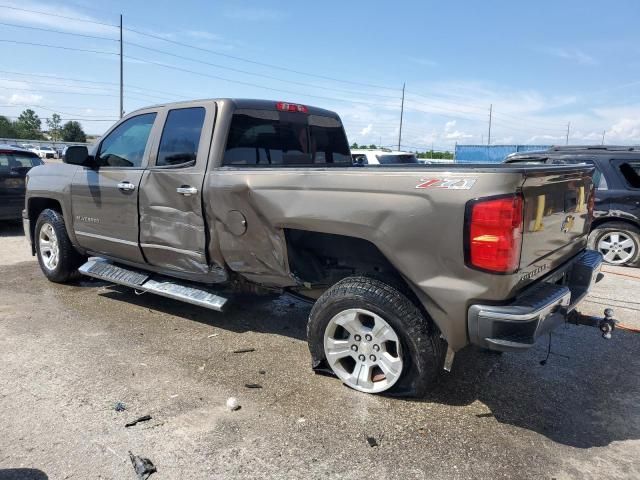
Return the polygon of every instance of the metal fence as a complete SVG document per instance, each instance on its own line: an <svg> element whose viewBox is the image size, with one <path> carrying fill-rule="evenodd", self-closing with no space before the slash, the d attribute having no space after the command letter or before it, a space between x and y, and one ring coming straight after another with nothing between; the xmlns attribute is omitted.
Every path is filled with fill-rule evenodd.
<svg viewBox="0 0 640 480"><path fill-rule="evenodd" d="M455 161L458 163L501 163L507 155L517 152L546 150L552 145L456 145L455 152Z"/></svg>
<svg viewBox="0 0 640 480"><path fill-rule="evenodd" d="M61 141L39 140L24 139L8 138L0 137L0 144L9 145L16 145L21 147L25 145L36 146L40 146L40 145L53 147L55 149L56 146L60 146L83 145L88 146L92 144L88 142L67 142Z"/></svg>

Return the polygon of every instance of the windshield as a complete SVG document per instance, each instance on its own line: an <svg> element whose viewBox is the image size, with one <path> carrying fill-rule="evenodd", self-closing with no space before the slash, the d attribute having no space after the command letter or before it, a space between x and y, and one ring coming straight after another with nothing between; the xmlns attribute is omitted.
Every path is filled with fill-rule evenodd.
<svg viewBox="0 0 640 480"><path fill-rule="evenodd" d="M376 156L380 164L414 164L419 163L417 157L413 154L391 154L387 155L378 155Z"/></svg>

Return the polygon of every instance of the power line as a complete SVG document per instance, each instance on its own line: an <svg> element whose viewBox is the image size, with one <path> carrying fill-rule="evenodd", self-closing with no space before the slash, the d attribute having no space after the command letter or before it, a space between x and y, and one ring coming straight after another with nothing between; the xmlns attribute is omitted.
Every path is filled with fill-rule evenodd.
<svg viewBox="0 0 640 480"><path fill-rule="evenodd" d="M5 39L0 39L0 43L1 42L26 45L43 47L50 48L67 50L74 51L90 53L102 54L113 55L119 55L115 52L99 51L86 49L81 49L70 47L59 46L49 45L37 43L27 42Z"/></svg>
<svg viewBox="0 0 640 480"><path fill-rule="evenodd" d="M133 60L174 70L216 79L228 82L235 84L239 84L274 91L291 95L296 95L346 103L380 106L391 106L378 103L367 102L322 96L299 92L295 92L266 86L244 81L235 80L219 76L166 64L161 62L157 62L143 59L142 58L125 55L124 57Z"/></svg>
<svg viewBox="0 0 640 480"><path fill-rule="evenodd" d="M39 27L30 26L7 23L0 22L0 26L1 25L19 28L42 31L52 33L67 35L96 39L103 40L117 41L117 39L106 37L91 35L69 32Z"/></svg>
<svg viewBox="0 0 640 480"><path fill-rule="evenodd" d="M77 17L73 17L56 14L39 10L34 10L5 5L0 5L0 8L4 8L12 10L27 12L32 13L37 13L43 15L72 20L106 26L117 28L117 25L110 24L105 22L100 22L98 21L85 19Z"/></svg>
<svg viewBox="0 0 640 480"><path fill-rule="evenodd" d="M129 28L125 28L125 30L144 36L174 44L210 53L216 55L244 62L298 74L342 83L394 91L398 89L389 87L367 83L339 79L334 77L310 73L272 64L253 60L228 54L178 41L172 40L156 35L143 32Z"/></svg>
<svg viewBox="0 0 640 480"><path fill-rule="evenodd" d="M83 114L64 112L57 109L53 109L45 106L40 105L28 104L7 104L5 105L0 105L0 107L20 107L35 108L39 108L55 113L73 116L83 117L87 119L87 120L95 118L100 119L105 119L104 116L88 116ZM113 118L109 118L109 120L115 120L118 118L114 117Z"/></svg>
<svg viewBox="0 0 640 480"><path fill-rule="evenodd" d="M169 52L163 50L145 46L128 41L127 40L126 44L142 49L158 53L180 59L211 66L222 69L244 74L298 85L302 86L351 94L361 95L363 93L350 90L339 89L333 88L329 88L319 85L312 84L291 80L284 79L270 75L258 73L226 66ZM388 95L384 95L371 93L367 93L367 96L371 96L390 99L399 100L399 97Z"/></svg>
<svg viewBox="0 0 640 480"><path fill-rule="evenodd" d="M84 83L108 85L119 85L119 82L112 82L98 81L74 78L57 76L55 75L38 74L18 72L12 71L0 70L1 73L31 77L40 77ZM169 92L151 89L146 87L137 86L128 84L128 88L138 89L147 92L152 92L179 97L187 99L194 98L191 96L187 96L175 94L174 92ZM12 81L20 81L22 80L17 80L9 79ZM31 80L29 81L33 83L37 83Z"/></svg>

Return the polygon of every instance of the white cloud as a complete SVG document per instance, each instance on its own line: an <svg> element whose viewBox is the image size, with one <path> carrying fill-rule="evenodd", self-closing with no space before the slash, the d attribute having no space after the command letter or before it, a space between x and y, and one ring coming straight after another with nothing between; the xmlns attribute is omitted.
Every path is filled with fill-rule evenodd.
<svg viewBox="0 0 640 480"><path fill-rule="evenodd" d="M193 38L204 40L214 41L218 41L222 39L220 35L210 32L206 31L194 30L190 30L185 33L189 36Z"/></svg>
<svg viewBox="0 0 640 480"><path fill-rule="evenodd" d="M406 58L408 59L407 60L418 65L426 67L434 67L438 65L438 63L432 60L420 57L416 57L410 56Z"/></svg>
<svg viewBox="0 0 640 480"><path fill-rule="evenodd" d="M571 61L582 65L591 66L597 65L599 62L592 56L579 49L575 48L550 47L541 49L542 52L553 56Z"/></svg>
<svg viewBox="0 0 640 480"><path fill-rule="evenodd" d="M36 94L24 94L14 93L7 99L8 103L12 105L33 104L39 104L44 96Z"/></svg>
<svg viewBox="0 0 640 480"><path fill-rule="evenodd" d="M100 23L111 23L115 25L115 20L111 21L97 18L83 13L76 9L64 5L27 1L18 2L11 0L7 0L2 3L15 9L0 8L0 19L6 22L23 24L41 27L46 27L64 31L79 33L90 33L96 35L109 36L115 39L116 28ZM35 13L24 10L33 10L43 13ZM84 20L97 23L88 23L78 20Z"/></svg>
<svg viewBox="0 0 640 480"><path fill-rule="evenodd" d="M362 136L366 136L370 134L373 128L373 124L370 124L368 125L360 131L360 135Z"/></svg>

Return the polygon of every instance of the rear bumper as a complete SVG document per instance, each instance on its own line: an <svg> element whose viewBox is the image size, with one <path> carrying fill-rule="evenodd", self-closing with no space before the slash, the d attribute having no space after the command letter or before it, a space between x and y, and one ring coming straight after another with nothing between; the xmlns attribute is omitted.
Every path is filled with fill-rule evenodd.
<svg viewBox="0 0 640 480"><path fill-rule="evenodd" d="M586 295L599 278L603 258L598 252L586 250L542 281L529 288L510 303L499 305L472 305L468 311L468 330L471 343L493 350L504 351L515 351L531 348L539 337L549 332L566 321L567 316Z"/></svg>

